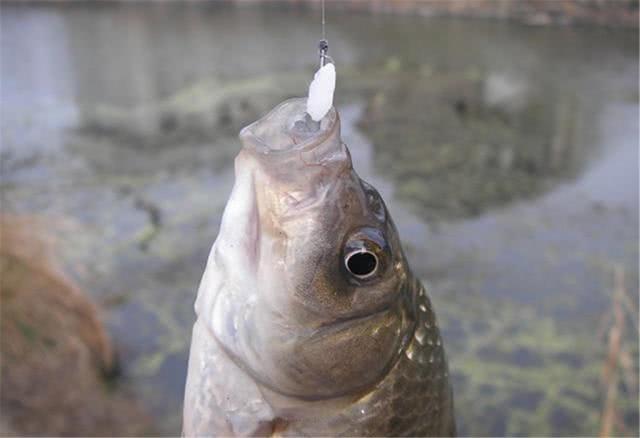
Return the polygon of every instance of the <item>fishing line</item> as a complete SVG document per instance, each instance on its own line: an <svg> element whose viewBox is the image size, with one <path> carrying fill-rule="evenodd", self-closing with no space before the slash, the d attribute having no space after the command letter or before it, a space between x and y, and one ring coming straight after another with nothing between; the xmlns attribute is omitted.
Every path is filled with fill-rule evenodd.
<svg viewBox="0 0 640 438"><path fill-rule="evenodd" d="M325 0L322 0L321 6L322 10L322 39L326 41L325 24Z"/></svg>
<svg viewBox="0 0 640 438"><path fill-rule="evenodd" d="M328 60L332 62L331 58L327 55L328 49L328 42L326 38L326 27L325 4L325 0L321 0L321 18L322 38L319 43L319 59L320 67L324 66Z"/></svg>

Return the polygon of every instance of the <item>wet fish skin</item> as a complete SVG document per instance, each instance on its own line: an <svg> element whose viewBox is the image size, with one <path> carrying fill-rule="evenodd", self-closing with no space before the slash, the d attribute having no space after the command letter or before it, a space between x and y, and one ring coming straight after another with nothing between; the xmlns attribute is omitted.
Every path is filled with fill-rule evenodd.
<svg viewBox="0 0 640 438"><path fill-rule="evenodd" d="M433 308L422 285L413 277L392 220L380 195L354 172L348 150L340 138L338 113L332 108L317 131L309 131L307 124L295 123L304 116L304 99L289 100L241 132L244 147L236 160L236 184L226 208L218 238L214 243L198 294L185 399L183 432L185 436L239 435L322 436L445 436L455 434L453 404L446 359ZM351 255L363 252L369 255L360 267L346 263ZM368 269L375 264L376 270L369 276L358 276L348 269Z"/></svg>

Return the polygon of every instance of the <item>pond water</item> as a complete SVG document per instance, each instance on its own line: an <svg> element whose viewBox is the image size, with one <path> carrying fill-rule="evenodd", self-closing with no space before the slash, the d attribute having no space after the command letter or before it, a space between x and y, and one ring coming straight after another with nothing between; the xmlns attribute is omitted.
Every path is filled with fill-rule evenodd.
<svg viewBox="0 0 640 438"><path fill-rule="evenodd" d="M605 396L601 377L616 269L623 272L627 293L635 300L638 294L638 32L596 28L532 27L513 23L350 13L329 8L327 34L338 69L337 104L356 170L381 191L396 222L414 271L425 281L441 321L452 373L459 430L464 435L597 435ZM122 381L148 408L157 434L178 435L194 296L233 181L231 162L239 147L237 131L286 97L304 94L314 68L320 28L318 11L301 6L203 3L71 4L59 2L51 5L9 4L2 5L2 210L46 216L59 243L62 261L70 274L105 307L105 317L123 365ZM638 436L638 383L621 381L617 404L621 435ZM638 331L628 324L624 344L637 359ZM637 320L637 302L628 307L631 320Z"/></svg>

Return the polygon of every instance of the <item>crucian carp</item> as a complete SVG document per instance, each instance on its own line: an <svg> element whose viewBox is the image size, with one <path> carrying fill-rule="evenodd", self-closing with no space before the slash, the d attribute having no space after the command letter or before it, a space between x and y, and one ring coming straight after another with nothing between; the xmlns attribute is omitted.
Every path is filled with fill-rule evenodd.
<svg viewBox="0 0 640 438"><path fill-rule="evenodd" d="M195 304L197 319L193 329L184 407L183 435L188 436L272 435L281 436L445 436L455 434L453 403L446 358L432 305L422 284L412 275L395 226L379 193L354 172L348 147L341 140L339 115L333 107L318 124L305 115L305 99L290 99L240 132L243 148L235 160L235 184L223 215L219 234L211 250Z"/></svg>

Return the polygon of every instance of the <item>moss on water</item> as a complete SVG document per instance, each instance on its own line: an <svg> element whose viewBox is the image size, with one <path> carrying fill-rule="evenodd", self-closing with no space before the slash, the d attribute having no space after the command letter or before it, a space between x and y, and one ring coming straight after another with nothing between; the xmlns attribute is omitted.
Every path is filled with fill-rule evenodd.
<svg viewBox="0 0 640 438"><path fill-rule="evenodd" d="M603 391L600 380L605 351L604 340L594 340L593 328L585 325L578 330L569 331L560 328L555 320L532 308L506 301L466 295L462 300L435 288L434 305L437 309L449 355L449 362L453 378L457 417L462 434L491 436L502 435L527 435L534 431L538 435L598 435ZM621 413L630 408L638 408L637 389L620 396L619 407ZM557 360L560 354L572 354L573 361ZM486 323L488 330L477 330L478 320ZM637 433L637 425L629 424L630 435ZM576 358L582 366L574 366Z"/></svg>

